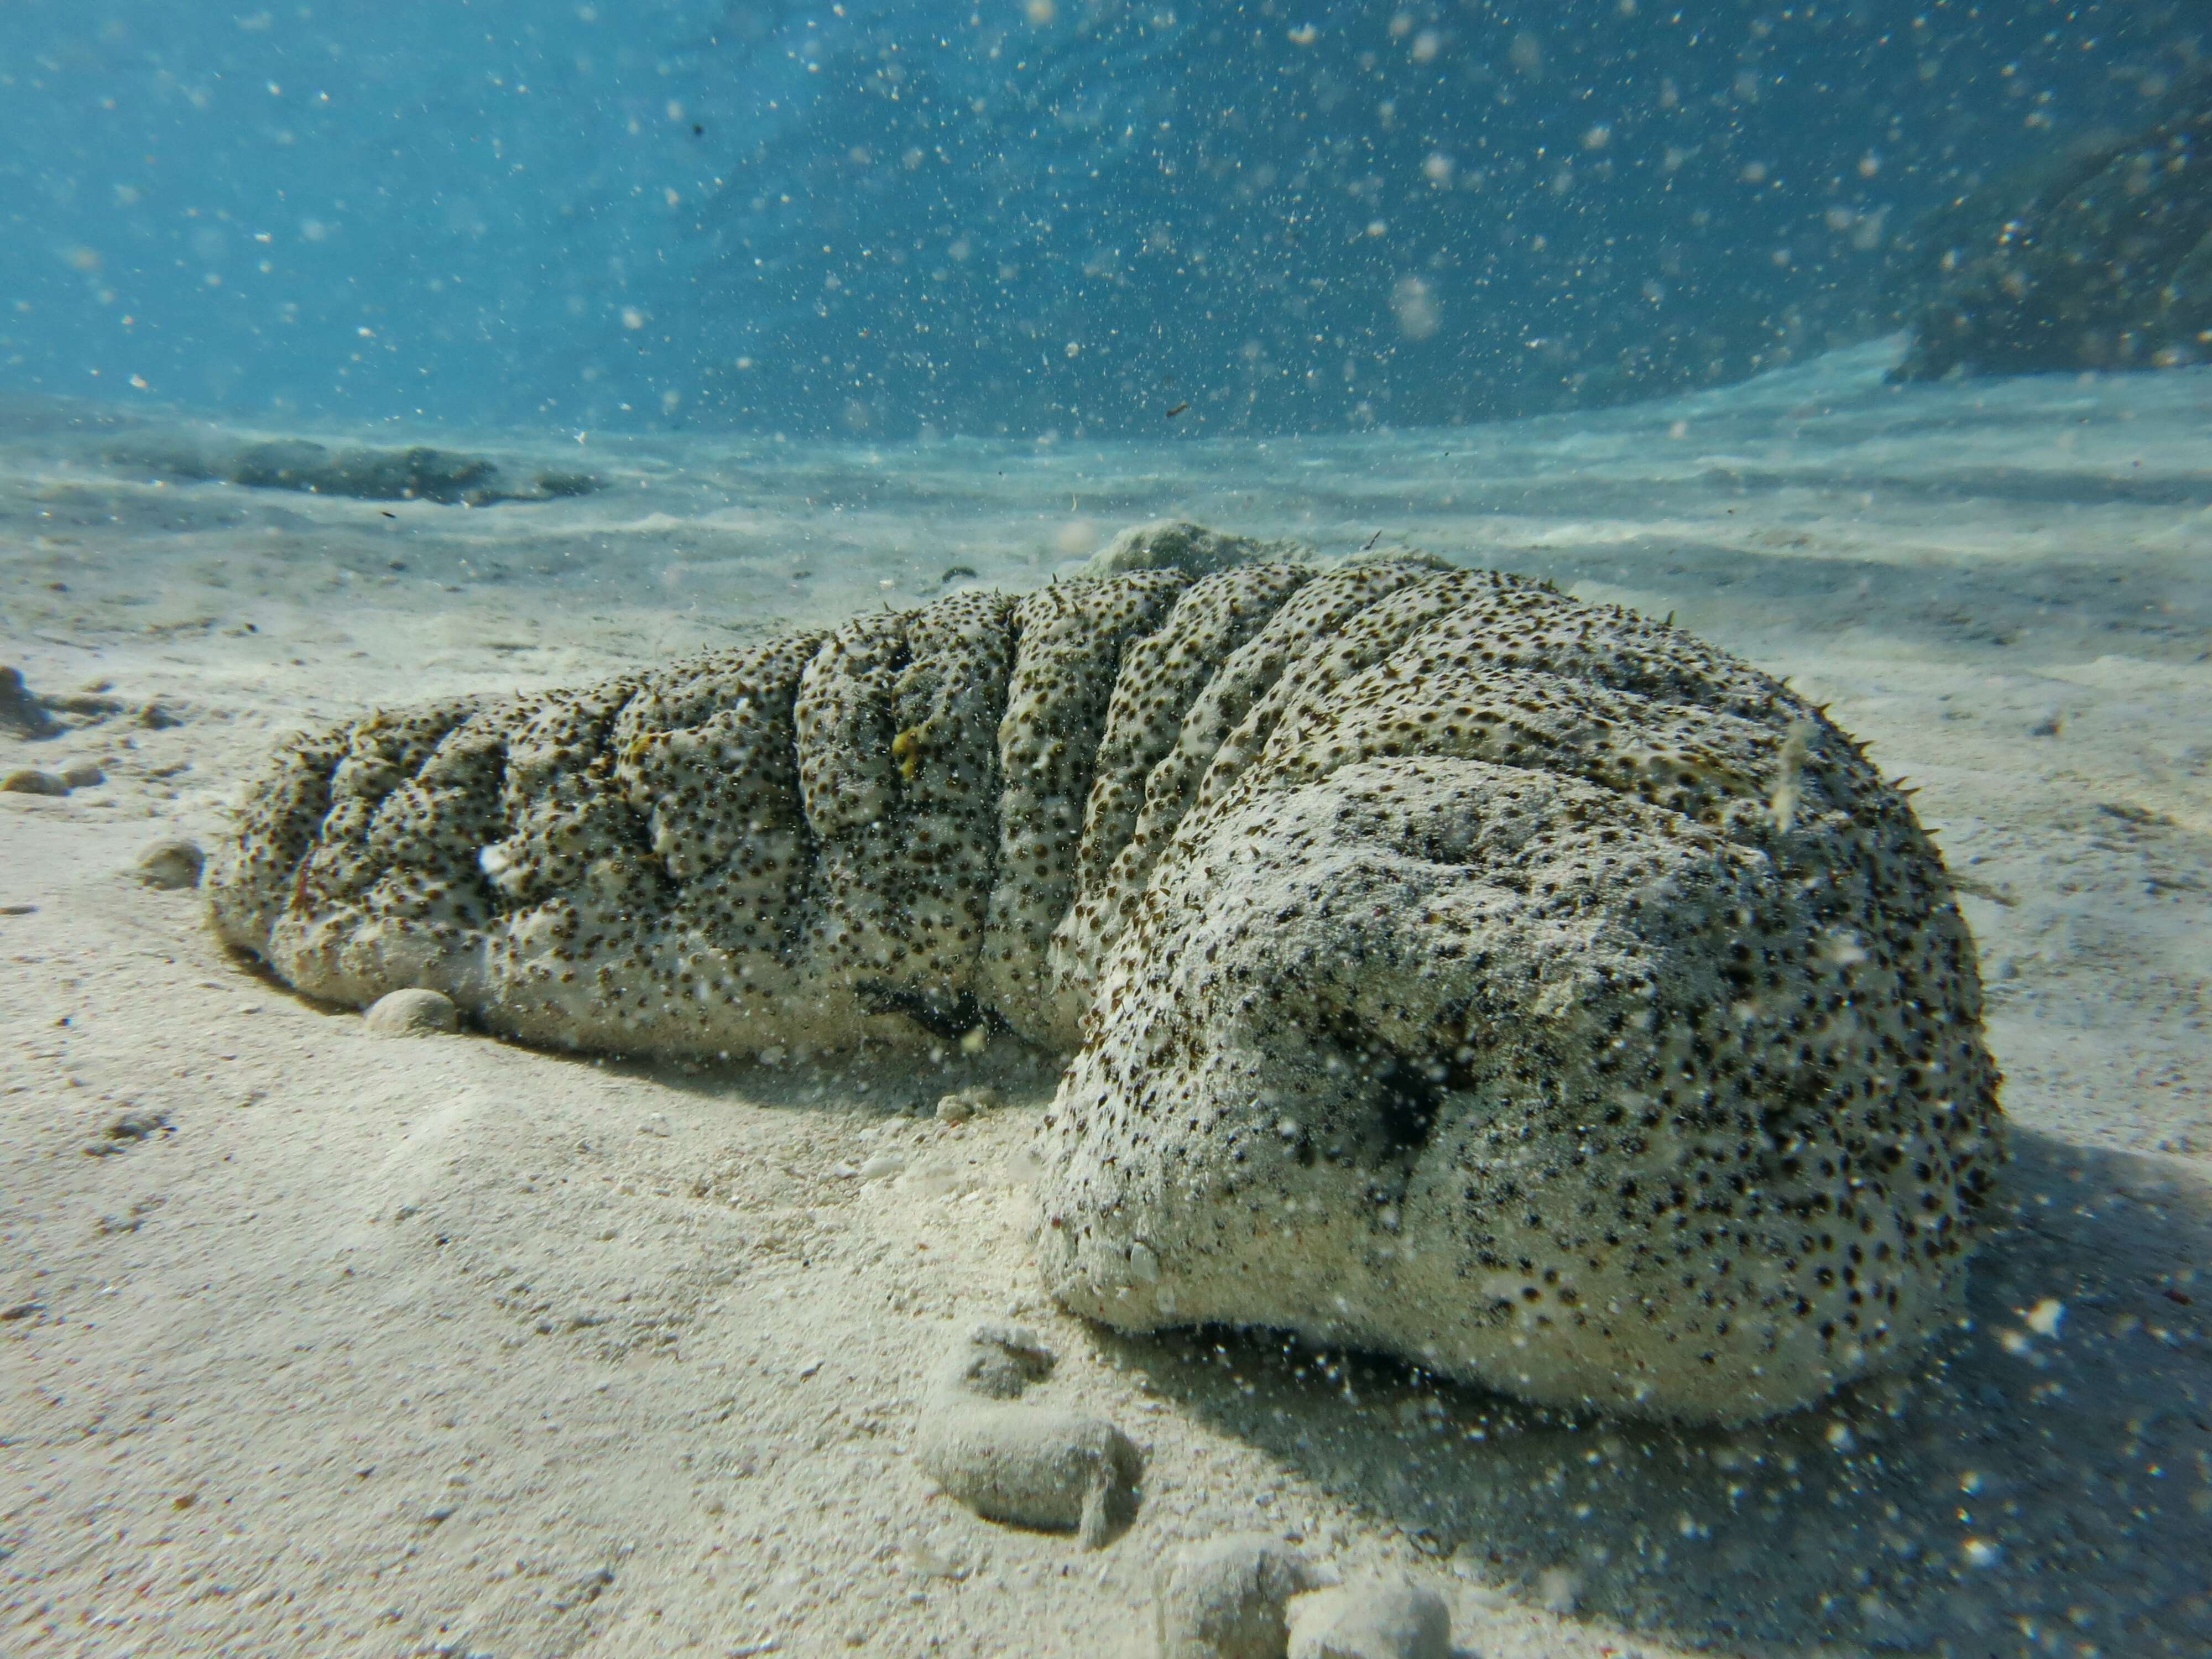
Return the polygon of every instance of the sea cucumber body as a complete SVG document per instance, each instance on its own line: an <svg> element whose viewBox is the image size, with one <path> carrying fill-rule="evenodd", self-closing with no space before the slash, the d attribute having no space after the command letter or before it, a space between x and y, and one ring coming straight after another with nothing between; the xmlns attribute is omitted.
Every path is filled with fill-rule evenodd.
<svg viewBox="0 0 2212 1659"><path fill-rule="evenodd" d="M993 1023L1074 1057L1043 1127L1042 1268L1079 1311L1130 1328L1216 1319L1384 1348L1540 1400L1723 1421L1767 1414L1891 1361L1952 1317L2002 1137L1972 949L1940 860L1905 802L1828 720L1772 679L1674 629L1512 577L1407 562L1139 570L1012 598L975 592L570 692L375 714L283 750L210 882L217 927L306 993L360 1006L409 985L442 991L488 1030L552 1046L694 1058L940 1042Z"/></svg>

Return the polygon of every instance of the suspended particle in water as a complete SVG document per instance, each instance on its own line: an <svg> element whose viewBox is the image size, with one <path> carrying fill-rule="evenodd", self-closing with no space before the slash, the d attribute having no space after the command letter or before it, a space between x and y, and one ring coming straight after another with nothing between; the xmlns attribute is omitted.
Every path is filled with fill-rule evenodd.
<svg viewBox="0 0 2212 1659"><path fill-rule="evenodd" d="M1410 340L1425 339L1436 333L1441 323L1433 292L1428 284L1418 276L1409 276L1401 278L1394 288L1391 304L1401 331Z"/></svg>

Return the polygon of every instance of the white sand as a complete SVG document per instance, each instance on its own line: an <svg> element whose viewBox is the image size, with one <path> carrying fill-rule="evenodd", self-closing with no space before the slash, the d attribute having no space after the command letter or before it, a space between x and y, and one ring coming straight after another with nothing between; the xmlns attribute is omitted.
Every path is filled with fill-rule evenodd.
<svg viewBox="0 0 2212 1659"><path fill-rule="evenodd" d="M1460 1650L1495 1656L1898 1648L1967 1654L2202 1654L2212 1638L2212 1363L2206 1344L2212 1196L2212 374L1883 390L1878 348L1675 404L1498 428L1267 443L892 448L441 434L616 478L595 498L475 510L156 483L102 466L94 409L0 407L0 656L49 695L103 683L120 710L46 743L0 737L0 772L89 756L109 781L59 799L0 794L0 1648L9 1654L1147 1653L1152 1565L1172 1544L1231 1527L1287 1531L1342 1570L1410 1565L1451 1596ZM1536 1423L1498 1401L1358 1362L1320 1375L1263 1339L1131 1341L1089 1330L1041 1301L1028 1260L1023 1150L1052 1068L1007 1052L945 1066L685 1074L550 1056L477 1038L376 1039L354 1015L304 1004L216 947L192 891L155 892L120 873L157 836L219 838L246 774L283 730L435 692L556 684L877 603L926 598L951 566L1030 586L1127 521L1170 513L1343 550L1380 534L1676 618L1822 698L1917 799L1970 896L2018 1153L2006 1194L2017 1218L1978 1264L1973 1326L1923 1369L1766 1429L1720 1435ZM965 1321L1011 1312L1048 1334L1062 1364L1039 1396L1111 1417L1150 1455L1138 1521L1105 1552L987 1524L931 1492L909 1454L927 1366ZM1012 1103L958 1129L897 1113L982 1076Z"/></svg>

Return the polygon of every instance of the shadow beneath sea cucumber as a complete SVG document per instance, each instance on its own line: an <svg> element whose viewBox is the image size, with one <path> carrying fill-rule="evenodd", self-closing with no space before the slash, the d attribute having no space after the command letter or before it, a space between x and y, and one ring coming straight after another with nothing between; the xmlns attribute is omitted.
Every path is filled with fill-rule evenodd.
<svg viewBox="0 0 2212 1659"><path fill-rule="evenodd" d="M1595 1419L1571 1421L1370 1357L1318 1354L1267 1334L1211 1331L1103 1340L1200 1419L1278 1458L1288 1471L1401 1528L1425 1553L1458 1556L1474 1573L1682 1644L1790 1650L1834 1644L1959 1656L2204 1654L2212 1641L2212 1350L2192 1266L2212 1258L2212 1188L2159 1160L2073 1147L2015 1127L2009 1223L1975 1258L1968 1326L1917 1370L1859 1384L1817 1407L1746 1430L1691 1430Z"/></svg>
<svg viewBox="0 0 2212 1659"><path fill-rule="evenodd" d="M979 1055L906 1050L877 1043L836 1054L775 1062L754 1059L679 1060L539 1048L533 1052L646 1082L678 1094L705 1101L736 1101L769 1109L927 1116L942 1097L965 1088L996 1088L1010 1101L1040 1103L1052 1097L1065 1058L1006 1036ZM503 1037L497 1040L519 1047L527 1046Z"/></svg>

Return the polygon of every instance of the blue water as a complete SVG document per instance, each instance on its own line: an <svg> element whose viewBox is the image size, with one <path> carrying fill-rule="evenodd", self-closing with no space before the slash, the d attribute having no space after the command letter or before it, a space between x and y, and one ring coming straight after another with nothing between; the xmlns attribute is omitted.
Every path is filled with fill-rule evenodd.
<svg viewBox="0 0 2212 1659"><path fill-rule="evenodd" d="M502 0L219 6L160 0L0 0L0 387L277 414L640 428L675 424L882 437L1318 431L1438 423L1593 405L1745 376L1895 325L1897 242L1920 214L2000 167L2141 114L2204 43L2202 9L2182 4L1666 4L1652 0L1407 4L1095 0L581 4Z"/></svg>
<svg viewBox="0 0 2212 1659"><path fill-rule="evenodd" d="M442 1080L394 1067L391 1118L354 1113L349 1052L295 1043L187 910L116 878L156 831L216 844L283 732L428 696L569 686L976 584L1019 591L1077 573L1126 524L1174 515L1343 554L1415 547L1674 621L1796 684L1913 787L1972 926L2016 1148L2007 1230L1975 1264L1972 1320L1919 1370L1741 1437L1442 1434L1433 1392L1401 1377L1317 1393L1255 1347L1156 1355L1163 1440L1232 1461L1164 1460L1159 1523L1099 1570L1000 1537L998 1578L896 1580L894 1633L1017 1626L1041 1652L1139 1631L1151 1548L1188 1514L1287 1528L1224 1469L1288 1474L1327 1534L1463 1542L1437 1572L1645 1631L1667 1650L2196 1656L2212 1640L2212 1346L2203 1278L2212 1226L2212 368L1890 384L1911 298L1945 252L1927 216L2006 170L2146 123L2212 47L2206 0L0 0L0 659L71 721L66 738L0 737L0 773L94 758L105 776L64 795L0 793L0 1110L2 1341L67 1316L20 1447L40 1493L0 1516L0 1575L56 1620L170 1619L137 1651L193 1651L184 1628L297 1632L382 1607L429 1651L814 1652L805 1575L888 1571L921 1534L880 1512L905 1473L805 1430L816 1455L726 1491L738 1577L670 1596L704 1535L690 1478L755 1432L700 1376L806 1326L795 1374L887 1460L909 1430L910 1341L842 1397L812 1305L727 1276L734 1256L684 1205L706 1157L666 1122L736 1122L772 1082L630 1076L528 1056L452 1107L423 1188L487 1221L461 1245L601 1305L566 1173L528 1208L515 1170L596 1168L605 1121L643 1102L658 1170L621 1231L681 1230L696 1285L640 1244L633 1319L711 1282L678 1369L519 1358L514 1344L301 1301L290 1245L246 1245L285 1286L203 1330L198 1295L238 1259L177 1253L265 1213L321 1255ZM430 1414L414 1364L455 1358L459 1419L599 1420L493 1544L381 1497ZM246 488L179 463L276 440L480 452L513 478L588 471L600 489L494 506ZM547 1596L547 1639L485 1648L513 1547L624 1564ZM80 1158L88 1100L176 1106L180 1166ZM1459 1636L1492 1655L1613 1653L1616 1638L1533 1613ZM174 1550L167 1603L112 1589L125 1522ZM781 1556L761 1530L822 1504L827 1462L856 1496ZM253 1552L290 1572L301 1607L232 1595ZM807 1156L845 1157L836 1111L806 1116ZM208 1092L242 1054L277 1097ZM791 1238L872 1240L797 1207ZM354 1379L292 1365L310 1331ZM388 1267L428 1220L380 1230ZM499 1137L544 1109L543 1146Z"/></svg>

